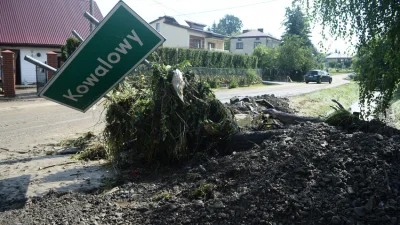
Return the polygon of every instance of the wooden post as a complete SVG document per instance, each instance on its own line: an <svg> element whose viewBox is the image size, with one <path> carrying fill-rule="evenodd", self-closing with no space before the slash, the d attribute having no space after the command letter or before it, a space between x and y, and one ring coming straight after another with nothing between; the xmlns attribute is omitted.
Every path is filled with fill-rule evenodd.
<svg viewBox="0 0 400 225"><path fill-rule="evenodd" d="M58 68L58 64L57 53L53 52L48 52L47 55L47 64L52 67L54 68ZM49 71L47 73L47 80L49 81L54 74L53 72Z"/></svg>
<svg viewBox="0 0 400 225"><path fill-rule="evenodd" d="M3 59L3 82L4 96L7 97L15 97L15 84L16 80L15 69L14 52L7 50L1 52Z"/></svg>

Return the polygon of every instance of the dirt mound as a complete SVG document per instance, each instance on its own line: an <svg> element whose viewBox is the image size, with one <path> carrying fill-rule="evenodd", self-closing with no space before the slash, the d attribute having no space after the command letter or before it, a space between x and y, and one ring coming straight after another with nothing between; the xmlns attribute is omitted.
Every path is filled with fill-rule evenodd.
<svg viewBox="0 0 400 225"><path fill-rule="evenodd" d="M288 113L295 113L295 110L291 109L289 105L289 99L277 97L273 95L261 95L263 96L249 97L245 97L241 99L237 97L232 98L229 103L225 105L232 110L236 114L242 114L259 113L266 109L274 108L276 110Z"/></svg>
<svg viewBox="0 0 400 225"><path fill-rule="evenodd" d="M389 137L378 134L369 134L360 132L348 134L324 123L302 123L291 127L267 140L260 146L253 149L217 158L197 157L198 162L179 170L158 169L164 174L152 176L139 170L131 173L132 181L102 196L66 193L62 194L52 193L41 199L33 199L21 210L10 211L0 214L0 224L30 223L43 224L53 223L87 224L256 224L400 224L400 198L399 194L400 182L400 156L399 152L400 136Z"/></svg>

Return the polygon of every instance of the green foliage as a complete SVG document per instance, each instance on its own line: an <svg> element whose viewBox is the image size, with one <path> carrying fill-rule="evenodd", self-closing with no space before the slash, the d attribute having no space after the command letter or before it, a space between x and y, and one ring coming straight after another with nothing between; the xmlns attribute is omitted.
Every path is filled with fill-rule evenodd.
<svg viewBox="0 0 400 225"><path fill-rule="evenodd" d="M189 61L193 67L223 68L244 68L246 69L257 68L257 58L252 56L243 55L214 51L210 51L198 49L174 48L163 47L156 50L156 54L152 54L152 55L149 59L152 61L158 61L158 57L160 57L161 61L165 64L173 65L185 61Z"/></svg>
<svg viewBox="0 0 400 225"><path fill-rule="evenodd" d="M297 34L292 36L286 36L283 40L283 44L279 47L278 51L279 51L277 59L277 64L278 68L283 70L296 72L297 76L292 77L293 80L298 80L309 70L316 66L316 62L314 60L311 46L310 48L303 45L303 41Z"/></svg>
<svg viewBox="0 0 400 225"><path fill-rule="evenodd" d="M382 87L382 95L375 99L378 106L376 113L385 113L386 109L390 106L390 102L400 82L400 1L388 0L360 0L350 1L324 0L302 0L306 5L310 6L309 13L316 21L321 23L327 32L322 32L334 34L337 37L350 39L356 36L358 40L356 44L359 60L356 67L356 72L360 74L360 95L362 104L371 104L374 98L374 92L379 79L381 79Z"/></svg>
<svg viewBox="0 0 400 225"><path fill-rule="evenodd" d="M217 79L208 78L207 81L208 85L209 84L211 88L215 89L219 87L219 80Z"/></svg>
<svg viewBox="0 0 400 225"><path fill-rule="evenodd" d="M332 61L328 61L330 62L328 63L330 68L335 68L336 66L336 62Z"/></svg>
<svg viewBox="0 0 400 225"><path fill-rule="evenodd" d="M208 30L213 32L216 33L225 35L230 36L240 31L243 26L242 22L239 18L232 15L227 14L222 18L220 19L218 24L215 23L215 20L212 26Z"/></svg>
<svg viewBox="0 0 400 225"><path fill-rule="evenodd" d="M183 72L185 87L183 91L184 103L180 100L171 84L173 73L173 69L154 63L151 75L143 81L132 79L128 79L111 92L106 104L107 111L105 116L106 126L104 132L107 153L116 166L130 165L140 160L151 162L157 161L164 164L183 162L190 158L197 152L208 152L215 143L235 130L233 116L215 97L209 86L202 82L198 82L192 71ZM181 68L185 65L177 65L172 68Z"/></svg>
<svg viewBox="0 0 400 225"><path fill-rule="evenodd" d="M257 84L262 82L262 80L260 76L253 70L247 70L246 73L245 80L245 84L249 85L253 84Z"/></svg>
<svg viewBox="0 0 400 225"><path fill-rule="evenodd" d="M80 149L85 149L95 137L95 136L92 132L88 132L75 139L69 139L61 142L60 145L60 146L65 147L74 147Z"/></svg>
<svg viewBox="0 0 400 225"><path fill-rule="evenodd" d="M190 197L192 199L203 199L205 200L213 198L214 196L215 185L211 184L203 183L204 184L200 184L196 189L191 192Z"/></svg>
<svg viewBox="0 0 400 225"><path fill-rule="evenodd" d="M271 48L267 46L263 45L259 45L254 49L253 56L257 57L258 61L258 66L261 68L276 68L277 66L277 62L278 54L279 52L277 48Z"/></svg>
<svg viewBox="0 0 400 225"><path fill-rule="evenodd" d="M237 88L239 85L236 77L233 77L229 84L229 89Z"/></svg>
<svg viewBox="0 0 400 225"><path fill-rule="evenodd" d="M353 122L356 118L356 117L352 115L349 111L345 110L338 110L329 115L325 122L333 126L341 126L345 125L346 126L353 123Z"/></svg>
<svg viewBox="0 0 400 225"><path fill-rule="evenodd" d="M352 61L350 60L344 60L343 65L344 63L345 68L350 68L352 64Z"/></svg>
<svg viewBox="0 0 400 225"><path fill-rule="evenodd" d="M357 60L353 64L356 73L360 74L359 78L360 90L360 97L366 100L366 104L370 105L374 100L377 104L376 105L375 112L361 112L365 115L384 113L390 107L391 101L400 81L400 65L393 65L393 59L388 58L393 50L393 46L391 41L382 39L370 40L369 43L364 46L359 48ZM373 95L375 91L380 91L381 95L377 96ZM397 59L400 64L400 58L397 53Z"/></svg>
<svg viewBox="0 0 400 225"><path fill-rule="evenodd" d="M308 47L312 47L313 49L313 45L309 37L311 32L310 29L310 25L309 21L307 17L302 11L299 5L295 6L291 7L293 8L286 8L286 19L283 24L285 25L285 32L283 36L283 38L287 36L297 35L299 37L304 41L304 45Z"/></svg>
<svg viewBox="0 0 400 225"><path fill-rule="evenodd" d="M66 61L79 46L80 45L80 41L74 37L71 37L66 40L66 44L61 47L61 59L62 61Z"/></svg>
<svg viewBox="0 0 400 225"><path fill-rule="evenodd" d="M94 143L90 145L86 148L86 149L80 152L73 156L74 159L89 161L92 160L106 159L107 158L107 154L105 149L104 146L99 143Z"/></svg>

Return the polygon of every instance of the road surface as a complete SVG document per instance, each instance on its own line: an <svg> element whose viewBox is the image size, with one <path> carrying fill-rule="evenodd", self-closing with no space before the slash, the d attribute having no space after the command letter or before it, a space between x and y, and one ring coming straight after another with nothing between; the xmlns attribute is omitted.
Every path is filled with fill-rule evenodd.
<svg viewBox="0 0 400 225"><path fill-rule="evenodd" d="M327 83L323 83L319 84L313 83L305 84L307 83L289 83L282 85L267 85L264 87L258 87L254 88L254 87L235 89L224 90L219 89L215 91L216 96L220 101L224 102L228 102L233 97L237 96L241 97L248 96L254 96L268 94L274 94L275 96L284 97L302 94L308 93L323 89L335 87L345 84L350 82L347 80L342 79L348 76L346 75L341 75L333 76L332 84Z"/></svg>
<svg viewBox="0 0 400 225"><path fill-rule="evenodd" d="M82 113L43 99L39 99L35 101L24 102L20 101L6 102L0 102L0 151L10 150L14 151L27 150L39 144L56 143L66 139L88 131L100 132L104 126L102 119L104 116L101 104L85 113ZM325 83L321 84L290 83L283 85L270 85L263 87L220 90L215 91L217 97L224 102L228 102L231 97L238 96L253 96L267 94L273 94L277 96L288 96L312 92L318 90L338 86L349 82L344 79L344 75L334 76L332 84Z"/></svg>

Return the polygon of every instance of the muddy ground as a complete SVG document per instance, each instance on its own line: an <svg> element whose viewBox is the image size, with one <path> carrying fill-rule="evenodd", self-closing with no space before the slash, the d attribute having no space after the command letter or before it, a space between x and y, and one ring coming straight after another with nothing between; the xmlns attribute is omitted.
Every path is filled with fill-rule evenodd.
<svg viewBox="0 0 400 225"><path fill-rule="evenodd" d="M0 224L275 224L353 224L357 225L378 224L400 224L400 169L400 156L399 152L400 136L389 133L381 134L347 130L321 123L306 122L283 127L282 133L265 140L262 144L227 155L217 155L213 157L199 155L187 164L172 168L160 167L156 171L136 166L122 174L126 183L101 194L68 193L52 192L41 198L31 198L22 206L12 209L3 207L0 211Z"/></svg>

